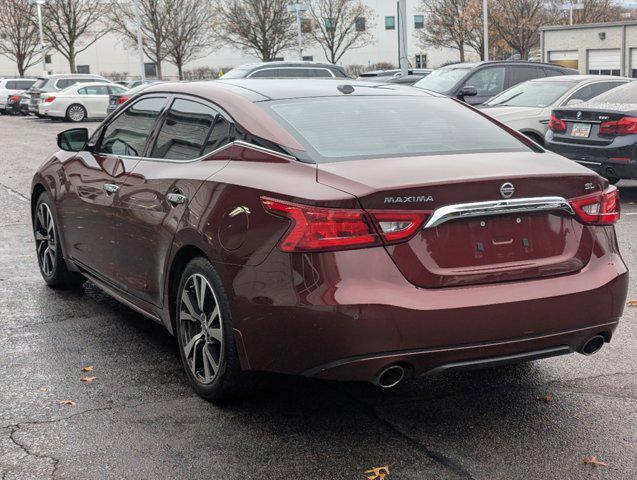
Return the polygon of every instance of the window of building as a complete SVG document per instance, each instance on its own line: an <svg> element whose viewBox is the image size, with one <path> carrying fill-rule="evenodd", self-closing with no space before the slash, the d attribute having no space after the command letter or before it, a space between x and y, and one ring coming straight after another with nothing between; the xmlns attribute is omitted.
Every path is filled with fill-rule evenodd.
<svg viewBox="0 0 637 480"><path fill-rule="evenodd" d="M594 75L609 75L620 76L620 70L618 69L589 69L588 73Z"/></svg>
<svg viewBox="0 0 637 480"><path fill-rule="evenodd" d="M361 32L366 30L366 21L365 17L357 17L355 20L355 25L356 31Z"/></svg>
<svg viewBox="0 0 637 480"><path fill-rule="evenodd" d="M302 33L310 33L313 31L313 27L311 19L301 19L301 29Z"/></svg>
<svg viewBox="0 0 637 480"><path fill-rule="evenodd" d="M90 65L77 65L76 68L77 73L84 74L90 74Z"/></svg>
<svg viewBox="0 0 637 480"><path fill-rule="evenodd" d="M309 55L311 56L303 56L303 61L312 61L314 60L313 56Z"/></svg>
<svg viewBox="0 0 637 480"><path fill-rule="evenodd" d="M156 78L157 76L157 67L155 63L153 62L149 62L151 63L144 63L145 76L147 77Z"/></svg>
<svg viewBox="0 0 637 480"><path fill-rule="evenodd" d="M166 104L166 97L152 97L142 99L136 102L128 108L106 127L99 149L101 153L137 157L142 155L147 141L152 131L158 116Z"/></svg>
<svg viewBox="0 0 637 480"><path fill-rule="evenodd" d="M414 28L417 29L423 29L424 27L424 15L414 15Z"/></svg>
<svg viewBox="0 0 637 480"><path fill-rule="evenodd" d="M632 71L632 76L633 78L637 78L637 68L633 68Z"/></svg>
<svg viewBox="0 0 637 480"><path fill-rule="evenodd" d="M325 21L325 27L327 31L332 30L335 28L335 24L334 19L330 18L326 18Z"/></svg>
<svg viewBox="0 0 637 480"><path fill-rule="evenodd" d="M45 57L45 63L48 64L52 63L52 58L50 54L46 54Z"/></svg>
<svg viewBox="0 0 637 480"><path fill-rule="evenodd" d="M385 19L385 29L388 30L395 30L395 16L386 16Z"/></svg>

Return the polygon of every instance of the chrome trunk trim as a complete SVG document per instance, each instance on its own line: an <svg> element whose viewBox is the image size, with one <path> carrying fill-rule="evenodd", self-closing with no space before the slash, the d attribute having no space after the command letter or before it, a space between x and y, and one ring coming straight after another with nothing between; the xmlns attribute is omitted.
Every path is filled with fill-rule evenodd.
<svg viewBox="0 0 637 480"><path fill-rule="evenodd" d="M452 220L467 218L500 215L515 213L527 213L547 211L563 211L574 216L574 212L568 201L562 197L552 196L554 197L536 197L478 202L449 205L436 209L423 228L433 228Z"/></svg>

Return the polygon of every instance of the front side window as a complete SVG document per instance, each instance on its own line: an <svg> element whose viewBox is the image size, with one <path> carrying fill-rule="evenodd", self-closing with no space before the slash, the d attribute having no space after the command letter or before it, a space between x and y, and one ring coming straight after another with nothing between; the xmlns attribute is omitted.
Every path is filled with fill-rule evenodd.
<svg viewBox="0 0 637 480"><path fill-rule="evenodd" d="M138 157L142 155L147 141L151 133L158 116L166 104L166 97L149 97L137 101L115 118L106 128L98 151L105 154L109 154Z"/></svg>
<svg viewBox="0 0 637 480"><path fill-rule="evenodd" d="M218 112L209 106L193 101L181 99L176 99L172 105L158 135L150 156L152 158L156 158L176 160L193 160L201 155Z"/></svg>
<svg viewBox="0 0 637 480"><path fill-rule="evenodd" d="M530 151L528 147L519 140L478 113L447 98L405 95L401 96L330 97L263 102L258 105L271 113L305 148L316 161L329 162L358 159L437 155L443 154L518 151ZM476 161L484 161L482 157L476 155Z"/></svg>
<svg viewBox="0 0 637 480"><path fill-rule="evenodd" d="M440 93L448 93L471 69L469 68L441 68L434 71L421 80L415 83L414 86Z"/></svg>
<svg viewBox="0 0 637 480"><path fill-rule="evenodd" d="M500 93L504 89L505 73L505 67L492 67L482 69L474 74L465 82L464 86L471 86L477 88L477 96L492 96Z"/></svg>
<svg viewBox="0 0 637 480"><path fill-rule="evenodd" d="M385 19L385 29L388 30L394 30L395 28L395 16L386 16Z"/></svg>

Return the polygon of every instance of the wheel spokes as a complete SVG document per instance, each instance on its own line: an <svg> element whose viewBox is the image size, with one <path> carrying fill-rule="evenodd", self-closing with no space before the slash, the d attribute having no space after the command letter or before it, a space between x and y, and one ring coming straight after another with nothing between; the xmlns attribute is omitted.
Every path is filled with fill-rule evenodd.
<svg viewBox="0 0 637 480"><path fill-rule="evenodd" d="M51 211L47 204L41 203L38 207L35 220L35 232L36 252L41 269L46 276L50 276L54 271L57 250L56 246L55 227Z"/></svg>

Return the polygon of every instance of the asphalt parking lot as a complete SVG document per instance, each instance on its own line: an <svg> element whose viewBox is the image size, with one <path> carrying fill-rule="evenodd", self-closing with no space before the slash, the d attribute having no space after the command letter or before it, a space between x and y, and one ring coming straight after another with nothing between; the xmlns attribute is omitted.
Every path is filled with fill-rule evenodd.
<svg viewBox="0 0 637 480"><path fill-rule="evenodd" d="M32 174L55 148L55 135L70 125L31 117L0 117L0 422L0 479L210 478L215 479L364 479L366 469L388 465L388 479L633 479L637 473L637 307L628 307L612 343L590 358L575 354L521 365L411 380L390 391L381 391L370 385L324 382L268 375L266 388L253 398L221 406L209 404L192 393L179 363L176 341L160 326L126 308L88 284L76 293L47 289L38 272L32 239L28 199ZM633 272L637 266L637 182L620 182L623 216L617 228L625 261ZM631 277L629 299L637 299L636 276ZM585 463L593 455L605 465ZM87 376L96 378L90 382L79 381ZM85 123L90 130L98 124Z"/></svg>

